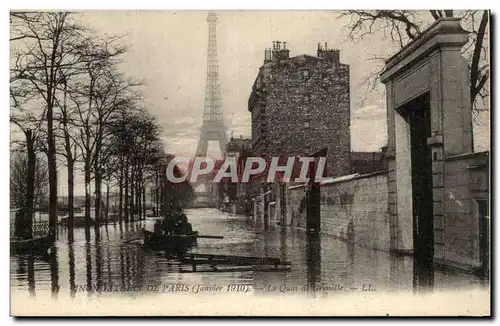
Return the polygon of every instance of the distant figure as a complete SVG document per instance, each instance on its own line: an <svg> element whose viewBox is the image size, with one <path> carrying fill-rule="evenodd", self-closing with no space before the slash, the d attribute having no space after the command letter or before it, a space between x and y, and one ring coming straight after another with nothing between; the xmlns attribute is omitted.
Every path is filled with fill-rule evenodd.
<svg viewBox="0 0 500 326"><path fill-rule="evenodd" d="M244 213L247 215L251 215L251 201L247 198L245 198L244 203Z"/></svg>
<svg viewBox="0 0 500 326"><path fill-rule="evenodd" d="M154 234L157 235L161 235L163 232L163 226L161 220L157 219L155 222L154 227Z"/></svg>
<svg viewBox="0 0 500 326"><path fill-rule="evenodd" d="M229 212L229 208L231 204L231 200L230 199L228 195L227 197L227 193L224 197L224 211Z"/></svg>

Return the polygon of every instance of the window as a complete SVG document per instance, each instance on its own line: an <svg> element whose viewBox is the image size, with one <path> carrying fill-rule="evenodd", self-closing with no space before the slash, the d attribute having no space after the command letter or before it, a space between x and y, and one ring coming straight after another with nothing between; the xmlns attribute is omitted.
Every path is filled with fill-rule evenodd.
<svg viewBox="0 0 500 326"><path fill-rule="evenodd" d="M310 96L309 94L305 94L304 97L304 103L310 103Z"/></svg>
<svg viewBox="0 0 500 326"><path fill-rule="evenodd" d="M305 129L306 128L309 128L310 126L310 122L308 121L307 120L304 124Z"/></svg>
<svg viewBox="0 0 500 326"><path fill-rule="evenodd" d="M303 70L302 72L302 76L303 78L307 79L310 77L310 73L309 70Z"/></svg>

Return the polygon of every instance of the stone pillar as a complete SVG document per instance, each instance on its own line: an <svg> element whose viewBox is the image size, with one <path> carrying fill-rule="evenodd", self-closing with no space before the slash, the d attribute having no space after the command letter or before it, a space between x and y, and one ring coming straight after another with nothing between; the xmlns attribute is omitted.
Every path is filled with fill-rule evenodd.
<svg viewBox="0 0 500 326"><path fill-rule="evenodd" d="M471 102L468 84L468 71L460 50L468 40L468 33L461 28L459 18L442 18L434 23L417 38L387 61L385 69L381 75L381 80L386 86L387 106L388 140L387 154L389 175L388 179L391 245L391 251L402 252L413 252L413 226L411 164L411 156L408 125L397 110L413 100L428 93L430 98L431 134L427 141L432 153L433 219L434 228L435 258L442 258L443 232L444 228L443 215L443 183L444 157L472 152Z"/></svg>
<svg viewBox="0 0 500 326"><path fill-rule="evenodd" d="M411 168L410 126L404 118L397 112L394 113L394 124L396 143L396 156L395 165L396 185L397 193L396 197L397 205L397 237L396 248L392 248L399 253L413 253L413 206Z"/></svg>
<svg viewBox="0 0 500 326"><path fill-rule="evenodd" d="M398 246L398 224L397 203L396 170L395 133L395 125L394 121L395 117L394 102L392 82L388 80L386 87L387 122L388 122L387 130L388 134L388 144L386 152L386 156L388 167L388 191L389 193L388 208L390 219L390 251L397 250Z"/></svg>

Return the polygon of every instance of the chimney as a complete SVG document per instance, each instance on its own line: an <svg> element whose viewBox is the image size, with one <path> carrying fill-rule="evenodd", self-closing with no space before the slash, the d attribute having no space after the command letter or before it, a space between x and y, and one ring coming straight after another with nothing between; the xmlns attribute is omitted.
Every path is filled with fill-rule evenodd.
<svg viewBox="0 0 500 326"><path fill-rule="evenodd" d="M286 47L286 42L276 41L274 41L273 44L272 59L273 61L280 60L285 60L289 59L289 51ZM283 44L283 48L281 48L281 44Z"/></svg>
<svg viewBox="0 0 500 326"><path fill-rule="evenodd" d="M270 48L268 50L266 47L265 52L265 56L264 63L267 63L272 61L272 52Z"/></svg>
<svg viewBox="0 0 500 326"><path fill-rule="evenodd" d="M327 42L325 42L325 47L324 49L322 48L320 43L318 41L318 45L317 56L326 60L330 61L334 63L334 65L339 65L340 63L340 51L337 49L328 49L327 44Z"/></svg>
<svg viewBox="0 0 500 326"><path fill-rule="evenodd" d="M321 44L319 41L317 44L317 55L318 57L322 57L322 49Z"/></svg>

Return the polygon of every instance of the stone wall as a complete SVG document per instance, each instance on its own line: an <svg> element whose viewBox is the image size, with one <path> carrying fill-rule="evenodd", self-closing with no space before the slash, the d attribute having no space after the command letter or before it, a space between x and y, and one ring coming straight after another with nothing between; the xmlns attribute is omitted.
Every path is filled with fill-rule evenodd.
<svg viewBox="0 0 500 326"><path fill-rule="evenodd" d="M306 208L305 204L306 198L306 193L305 189L303 185L296 185L288 188L286 192L286 214L283 225L306 229L307 223L306 216Z"/></svg>
<svg viewBox="0 0 500 326"><path fill-rule="evenodd" d="M254 218L257 220L263 220L265 215L264 212L265 209L264 204L264 195L259 195L253 198L254 209L253 210Z"/></svg>
<svg viewBox="0 0 500 326"><path fill-rule="evenodd" d="M466 270L477 270L481 268L488 268L488 258L482 254L481 242L488 248L490 230L489 207L489 152L464 154L446 158L443 162L444 167L442 175L434 175L433 184L442 184L442 194L438 197L443 198L442 204L434 200L434 259L436 263L443 264ZM321 184L321 233L329 234L360 246L391 252L388 177L386 170L366 175L353 175L330 179ZM286 197L286 212L283 225L301 228L306 228L306 192L303 185L288 186ZM408 234L408 241L413 241L413 227L405 227L400 233ZM486 218L481 217L480 203L487 206L482 211ZM410 205L410 218L412 218ZM481 229L481 224L486 225Z"/></svg>
<svg viewBox="0 0 500 326"><path fill-rule="evenodd" d="M361 246L380 250L389 251L390 247L388 200L387 173L383 171L367 175L358 175L350 179L323 184L321 191L321 232L330 234Z"/></svg>
<svg viewBox="0 0 500 326"><path fill-rule="evenodd" d="M435 257L436 261L458 266L463 265L475 268L481 266L480 247L480 222L478 200L489 200L489 183L488 168L489 156L487 152L455 156L446 158L444 162L443 185L443 206L435 205L434 209L435 239ZM439 216L439 210L442 210L442 216Z"/></svg>
<svg viewBox="0 0 500 326"><path fill-rule="evenodd" d="M338 178L321 184L321 233L329 234L364 247L388 251L390 250L387 173L383 171L367 175L355 175ZM305 205L306 193L303 186L297 185L290 187L287 191L287 214L285 224L290 226L302 228L306 228L306 209Z"/></svg>

